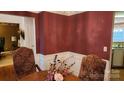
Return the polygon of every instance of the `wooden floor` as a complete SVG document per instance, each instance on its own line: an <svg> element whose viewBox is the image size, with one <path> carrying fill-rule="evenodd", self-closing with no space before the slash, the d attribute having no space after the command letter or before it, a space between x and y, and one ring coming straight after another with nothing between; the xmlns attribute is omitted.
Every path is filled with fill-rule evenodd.
<svg viewBox="0 0 124 93"><path fill-rule="evenodd" d="M5 52L7 53L3 53L0 58L0 67L7 66L8 65L12 65L13 64L13 60L12 55L10 52Z"/></svg>
<svg viewBox="0 0 124 93"><path fill-rule="evenodd" d="M15 75L14 71L13 62L12 55L9 53L6 53L2 54L2 55L0 59L0 80L4 81L8 81L15 80Z"/></svg>
<svg viewBox="0 0 124 93"><path fill-rule="evenodd" d="M13 65L8 65L6 66L0 67L0 81L15 81L16 79L15 78L15 74L14 70Z"/></svg>
<svg viewBox="0 0 124 93"><path fill-rule="evenodd" d="M115 70L115 74L111 74L112 77L111 78L112 81L124 81L124 69L112 69ZM117 73L116 74L116 72L117 72ZM115 75L115 76L114 77L114 75Z"/></svg>

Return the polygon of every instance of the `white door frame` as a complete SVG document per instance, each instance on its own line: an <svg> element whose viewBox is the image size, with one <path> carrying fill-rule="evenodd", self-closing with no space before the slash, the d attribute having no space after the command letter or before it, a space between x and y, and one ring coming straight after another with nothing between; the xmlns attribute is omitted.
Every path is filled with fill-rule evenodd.
<svg viewBox="0 0 124 93"><path fill-rule="evenodd" d="M15 23L19 24L19 26L23 31L24 29L25 37L26 40L21 40L22 42L21 41L21 46L32 48L34 52L35 59L36 61L36 38L35 23L35 18L33 17L27 17L19 16L4 14L0 14L0 21L2 22ZM29 33L29 30L33 31L31 32L33 33ZM33 39L33 44L32 42ZM30 38L27 38L28 37Z"/></svg>

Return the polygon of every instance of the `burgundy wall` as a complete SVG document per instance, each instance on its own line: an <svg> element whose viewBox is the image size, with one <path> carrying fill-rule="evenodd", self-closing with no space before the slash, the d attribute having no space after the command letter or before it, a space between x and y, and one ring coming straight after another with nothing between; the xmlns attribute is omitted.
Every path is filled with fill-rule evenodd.
<svg viewBox="0 0 124 93"><path fill-rule="evenodd" d="M103 12L105 11L99 12L86 12L79 14L71 16L67 16L61 15L56 14L47 12L42 12L38 14L31 13L26 11L0 11L0 13L16 15L23 16L35 17L36 27L36 41L37 53L40 53L47 54L65 51L71 51L84 54L92 54L90 53L96 54L101 57L106 58L104 59L109 59L110 54L110 50L112 30L113 12ZM108 47L108 51L107 52L103 52L103 47L106 46Z"/></svg>
<svg viewBox="0 0 124 93"><path fill-rule="evenodd" d="M39 53L40 53L41 47L40 38L41 40L41 35L40 31L41 33L40 28L40 15L36 15L35 18L35 23L36 35L36 52Z"/></svg>
<svg viewBox="0 0 124 93"><path fill-rule="evenodd" d="M46 54L54 53L58 52L67 51L67 48L66 48L68 45L68 43L66 39L67 29L68 25L67 27L67 20L66 16L59 15L47 12L42 12L44 13L40 13L40 14L42 18L42 22L44 23L41 23L41 31L43 34L43 42L41 46L43 46L43 53Z"/></svg>
<svg viewBox="0 0 124 93"><path fill-rule="evenodd" d="M83 53L84 55L86 47L84 43L83 43L85 40L85 35L86 37L84 28L85 26L85 13L82 13L78 15L70 16L65 16L57 14L46 12L41 12L40 15L40 33L43 33L39 37L43 39L40 39L40 45L43 48L39 51L41 51L41 53L45 54L49 54L54 53L66 51L71 51L79 53Z"/></svg>
<svg viewBox="0 0 124 93"><path fill-rule="evenodd" d="M84 43L86 40L86 34L85 27L86 21L85 17L86 13L83 13L79 14L68 17L70 20L69 21L69 25L70 23L69 29L71 33L70 33L72 40L70 47L71 50L70 51L84 54L86 53L85 48L86 50L86 44Z"/></svg>
<svg viewBox="0 0 124 93"><path fill-rule="evenodd" d="M86 28L86 53L89 54L96 54L101 57L107 59L111 58L110 57L110 53L112 34L112 30L113 16L113 12L87 12L86 21L87 19ZM103 47L106 46L107 46L108 50L107 52L103 52Z"/></svg>
<svg viewBox="0 0 124 93"><path fill-rule="evenodd" d="M113 16L113 12L107 12L101 11L103 12L98 11L100 12L86 12L69 17L70 20L68 21L70 22L69 26L68 26L72 36L71 39L72 37L72 42L70 47L71 51L83 54L95 54L103 58L108 59L110 58L110 49L112 36L112 32ZM107 52L103 52L103 47L106 46L107 46L108 50Z"/></svg>
<svg viewBox="0 0 124 93"><path fill-rule="evenodd" d="M86 28L86 42L84 42L86 45L86 52L87 54L91 54L91 53L99 55L101 57L106 58L104 59L109 59L110 57L110 49L112 36L112 32L113 16L113 12L87 12L86 21L87 19ZM103 52L103 47L106 46L108 47L108 51L107 52Z"/></svg>
<svg viewBox="0 0 124 93"><path fill-rule="evenodd" d="M45 54L48 54L60 52L65 51L70 51L85 54L97 54L97 55L106 59L109 59L110 53L111 36L112 32L112 28L113 12L86 12L79 14L71 16L65 16L47 12L44 12L40 13L40 33L42 33L42 40L40 40L40 45L42 48L43 49L39 50ZM108 52L103 52L103 47L106 46L108 47Z"/></svg>

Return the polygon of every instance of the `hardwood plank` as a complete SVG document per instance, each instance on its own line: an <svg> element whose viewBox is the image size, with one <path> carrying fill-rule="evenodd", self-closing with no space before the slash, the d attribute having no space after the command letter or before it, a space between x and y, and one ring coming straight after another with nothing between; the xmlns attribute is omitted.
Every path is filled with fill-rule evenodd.
<svg viewBox="0 0 124 93"><path fill-rule="evenodd" d="M15 74L13 65L10 65L6 66L0 67L0 80L3 81L12 81L17 80L15 78Z"/></svg>

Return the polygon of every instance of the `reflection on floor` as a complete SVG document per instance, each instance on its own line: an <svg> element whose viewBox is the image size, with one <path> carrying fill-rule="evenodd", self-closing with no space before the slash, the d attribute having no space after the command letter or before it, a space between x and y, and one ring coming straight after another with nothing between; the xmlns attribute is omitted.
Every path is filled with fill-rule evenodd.
<svg viewBox="0 0 124 93"><path fill-rule="evenodd" d="M6 53L2 54L2 55L0 59L0 80L6 81L9 80L10 81L11 80L15 80L15 76L14 72L13 63L12 55L9 53Z"/></svg>
<svg viewBox="0 0 124 93"><path fill-rule="evenodd" d="M7 53L3 53L0 58L0 67L7 66L8 65L12 65L13 63L13 61L11 53L5 52Z"/></svg>
<svg viewBox="0 0 124 93"><path fill-rule="evenodd" d="M111 74L111 80L114 81L124 81L124 69L112 69Z"/></svg>

